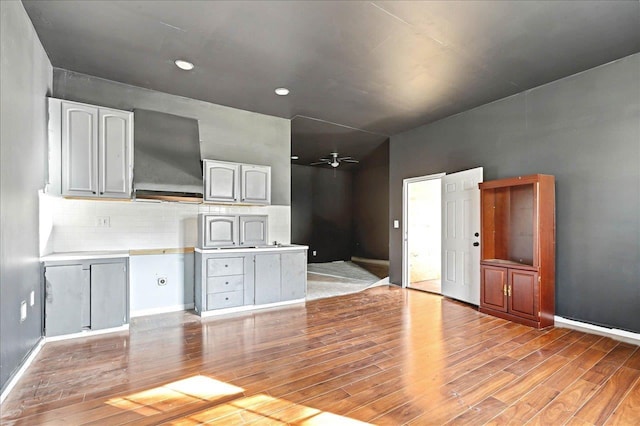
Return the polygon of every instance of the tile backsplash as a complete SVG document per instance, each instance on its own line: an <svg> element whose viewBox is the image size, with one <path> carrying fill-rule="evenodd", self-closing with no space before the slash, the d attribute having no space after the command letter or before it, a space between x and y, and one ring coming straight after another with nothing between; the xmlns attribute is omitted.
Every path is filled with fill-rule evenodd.
<svg viewBox="0 0 640 426"><path fill-rule="evenodd" d="M197 236L197 213L236 214L266 214L269 218L269 240L290 244L290 233L291 211L290 206L234 206L195 204L169 202L78 200L41 195L40 204L41 241L40 245L42 254L53 252L166 248L191 247L196 246Z"/></svg>

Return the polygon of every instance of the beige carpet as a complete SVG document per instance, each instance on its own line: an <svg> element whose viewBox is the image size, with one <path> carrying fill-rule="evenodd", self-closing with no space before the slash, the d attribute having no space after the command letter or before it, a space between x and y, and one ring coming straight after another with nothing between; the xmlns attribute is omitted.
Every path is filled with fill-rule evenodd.
<svg viewBox="0 0 640 426"><path fill-rule="evenodd" d="M382 280L352 262L331 262L323 264L309 264L307 278L307 300L313 300L358 292L373 286L388 283L388 280Z"/></svg>

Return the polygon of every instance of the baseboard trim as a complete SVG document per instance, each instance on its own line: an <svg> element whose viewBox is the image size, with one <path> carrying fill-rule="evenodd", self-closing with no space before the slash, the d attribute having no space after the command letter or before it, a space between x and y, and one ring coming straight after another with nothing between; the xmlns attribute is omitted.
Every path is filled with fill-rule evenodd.
<svg viewBox="0 0 640 426"><path fill-rule="evenodd" d="M77 338L88 337L110 333L129 330L129 324L124 324L124 325L117 327L110 328L98 330L88 330L75 333L56 336L45 337L43 338L46 343L51 342L73 339Z"/></svg>
<svg viewBox="0 0 640 426"><path fill-rule="evenodd" d="M198 314L202 317L208 317L241 312L252 311L262 309L272 308L306 302L306 298L302 298L293 300L260 305L248 305L230 308L218 309L209 311L199 312Z"/></svg>
<svg viewBox="0 0 640 426"><path fill-rule="evenodd" d="M356 262L371 264L376 265L387 266L387 268L390 264L389 260L382 259L362 258L364 257L351 256L351 261L355 263Z"/></svg>
<svg viewBox="0 0 640 426"><path fill-rule="evenodd" d="M182 311L189 310L194 308L194 302L189 304L185 304L156 308L141 310L133 311L129 314L131 318L152 315L166 313Z"/></svg>
<svg viewBox="0 0 640 426"><path fill-rule="evenodd" d="M45 338L41 337L39 341L31 351L18 370L9 381L4 389L0 395L0 403L4 402L6 398L30 365L35 359L38 353L39 353L45 342Z"/></svg>
<svg viewBox="0 0 640 426"><path fill-rule="evenodd" d="M554 316L555 327L567 328L608 337L613 338L613 339L636 345L640 345L640 334L626 331L624 330L599 326L579 321L564 318L559 316Z"/></svg>

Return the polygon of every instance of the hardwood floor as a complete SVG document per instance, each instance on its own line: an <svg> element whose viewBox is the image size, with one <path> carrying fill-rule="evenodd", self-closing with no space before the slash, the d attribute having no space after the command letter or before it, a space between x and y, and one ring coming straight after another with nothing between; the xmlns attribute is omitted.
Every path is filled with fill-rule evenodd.
<svg viewBox="0 0 640 426"><path fill-rule="evenodd" d="M560 328L537 330L482 314L470 307L436 295L393 287L376 287L362 292L283 308L204 319L188 313L163 314L133 320L130 331L69 341L47 343L2 407L2 424L55 425L104 424L298 424L347 425L365 422L383 425L413 424L530 424L535 425L638 424L640 417L640 352L638 347L606 338Z"/></svg>
<svg viewBox="0 0 640 426"><path fill-rule="evenodd" d="M433 280L427 280L412 282L409 285L410 288L418 290L427 291L432 293L441 294L441 279L435 279Z"/></svg>

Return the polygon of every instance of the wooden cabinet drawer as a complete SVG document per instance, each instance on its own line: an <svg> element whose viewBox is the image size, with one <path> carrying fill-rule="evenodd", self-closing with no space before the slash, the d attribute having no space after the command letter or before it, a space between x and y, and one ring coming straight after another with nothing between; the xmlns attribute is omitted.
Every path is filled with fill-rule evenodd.
<svg viewBox="0 0 640 426"><path fill-rule="evenodd" d="M207 260L207 276L210 277L215 276L238 275L242 275L244 272L244 257L237 257L235 258L213 258Z"/></svg>
<svg viewBox="0 0 640 426"><path fill-rule="evenodd" d="M229 276L211 277L207 278L207 293L217 293L235 291L242 291L244 288L244 275L231 275Z"/></svg>
<svg viewBox="0 0 640 426"><path fill-rule="evenodd" d="M231 291L233 292L213 293L207 295L207 310L227 308L241 306L244 304L244 291Z"/></svg>

